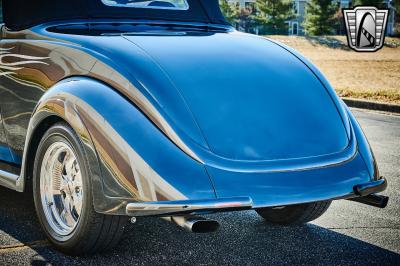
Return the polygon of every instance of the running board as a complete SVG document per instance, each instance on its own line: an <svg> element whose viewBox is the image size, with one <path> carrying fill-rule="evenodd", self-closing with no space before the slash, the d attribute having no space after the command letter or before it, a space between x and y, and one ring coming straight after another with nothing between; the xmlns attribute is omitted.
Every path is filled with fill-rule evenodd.
<svg viewBox="0 0 400 266"><path fill-rule="evenodd" d="M3 186L16 191L20 191L19 188L18 183L19 175L14 174L6 171L0 170L0 186Z"/></svg>

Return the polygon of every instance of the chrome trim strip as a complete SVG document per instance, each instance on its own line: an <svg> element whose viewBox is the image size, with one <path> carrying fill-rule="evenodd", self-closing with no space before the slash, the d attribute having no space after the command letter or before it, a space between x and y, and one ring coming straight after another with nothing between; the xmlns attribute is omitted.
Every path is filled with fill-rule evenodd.
<svg viewBox="0 0 400 266"><path fill-rule="evenodd" d="M17 181L19 178L19 176L2 170L0 170L0 186L3 186L8 188L14 190L18 191Z"/></svg>
<svg viewBox="0 0 400 266"><path fill-rule="evenodd" d="M126 214L129 216L133 216L137 217L144 216L170 216L182 214L189 214L204 211L216 212L223 211L244 210L253 208L253 203L251 197L237 197L235 198L225 198L205 200L194 200L172 201L150 202L141 202L131 203L127 204L126 209Z"/></svg>

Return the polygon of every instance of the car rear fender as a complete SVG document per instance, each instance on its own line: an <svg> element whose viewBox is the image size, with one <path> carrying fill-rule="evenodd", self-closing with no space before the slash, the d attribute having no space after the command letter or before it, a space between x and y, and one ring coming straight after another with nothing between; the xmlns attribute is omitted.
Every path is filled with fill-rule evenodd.
<svg viewBox="0 0 400 266"><path fill-rule="evenodd" d="M55 116L69 123L81 139L87 157L92 184L95 210L100 213L124 215L127 202L215 199L215 192L203 164L192 159L174 144L129 101L110 87L98 81L83 77L73 77L58 83L43 96L36 107L29 125L21 177L19 181L20 190L23 190L26 175L27 163L31 163L27 155L35 132L39 125L48 117Z"/></svg>
<svg viewBox="0 0 400 266"><path fill-rule="evenodd" d="M378 180L380 177L379 171L375 157L372 149L360 125L354 116L351 111L343 101L342 100L342 105L343 107L346 111L348 116L355 135L357 139L358 149L359 153L360 153L373 180Z"/></svg>

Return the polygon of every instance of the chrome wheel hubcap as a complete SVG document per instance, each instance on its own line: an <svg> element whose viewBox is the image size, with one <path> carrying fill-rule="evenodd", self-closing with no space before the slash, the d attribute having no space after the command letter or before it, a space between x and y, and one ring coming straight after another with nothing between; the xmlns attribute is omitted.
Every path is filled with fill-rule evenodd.
<svg viewBox="0 0 400 266"><path fill-rule="evenodd" d="M70 235L77 226L82 210L83 193L82 178L79 164L77 158L72 149L69 145L63 142L54 142L47 150L43 158L40 174L40 190L42 207L48 223L52 229L59 235L64 236Z"/></svg>

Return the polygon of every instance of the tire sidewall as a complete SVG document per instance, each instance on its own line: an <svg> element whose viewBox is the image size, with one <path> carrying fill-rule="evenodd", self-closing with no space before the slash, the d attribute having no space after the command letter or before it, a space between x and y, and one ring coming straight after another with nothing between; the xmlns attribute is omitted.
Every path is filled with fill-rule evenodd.
<svg viewBox="0 0 400 266"><path fill-rule="evenodd" d="M300 204L283 206L283 209L274 209L273 207L269 207L256 209L256 212L261 216L267 221L274 224L283 225L301 225L314 220L318 218L323 214L324 214L329 207L332 201L326 201L316 202Z"/></svg>
<svg viewBox="0 0 400 266"><path fill-rule="evenodd" d="M65 248L71 248L78 244L81 241L88 229L88 220L93 210L92 203L91 182L88 170L88 166L81 141L71 127L64 123L59 123L49 129L45 134L39 144L35 158L33 174L33 193L35 206L39 221L50 241L57 246ZM42 205L40 191L40 173L44 155L51 144L58 141L61 141L68 145L72 150L77 158L82 176L83 190L82 211L77 225L73 231L67 236L62 236L56 233L51 227L47 221Z"/></svg>

